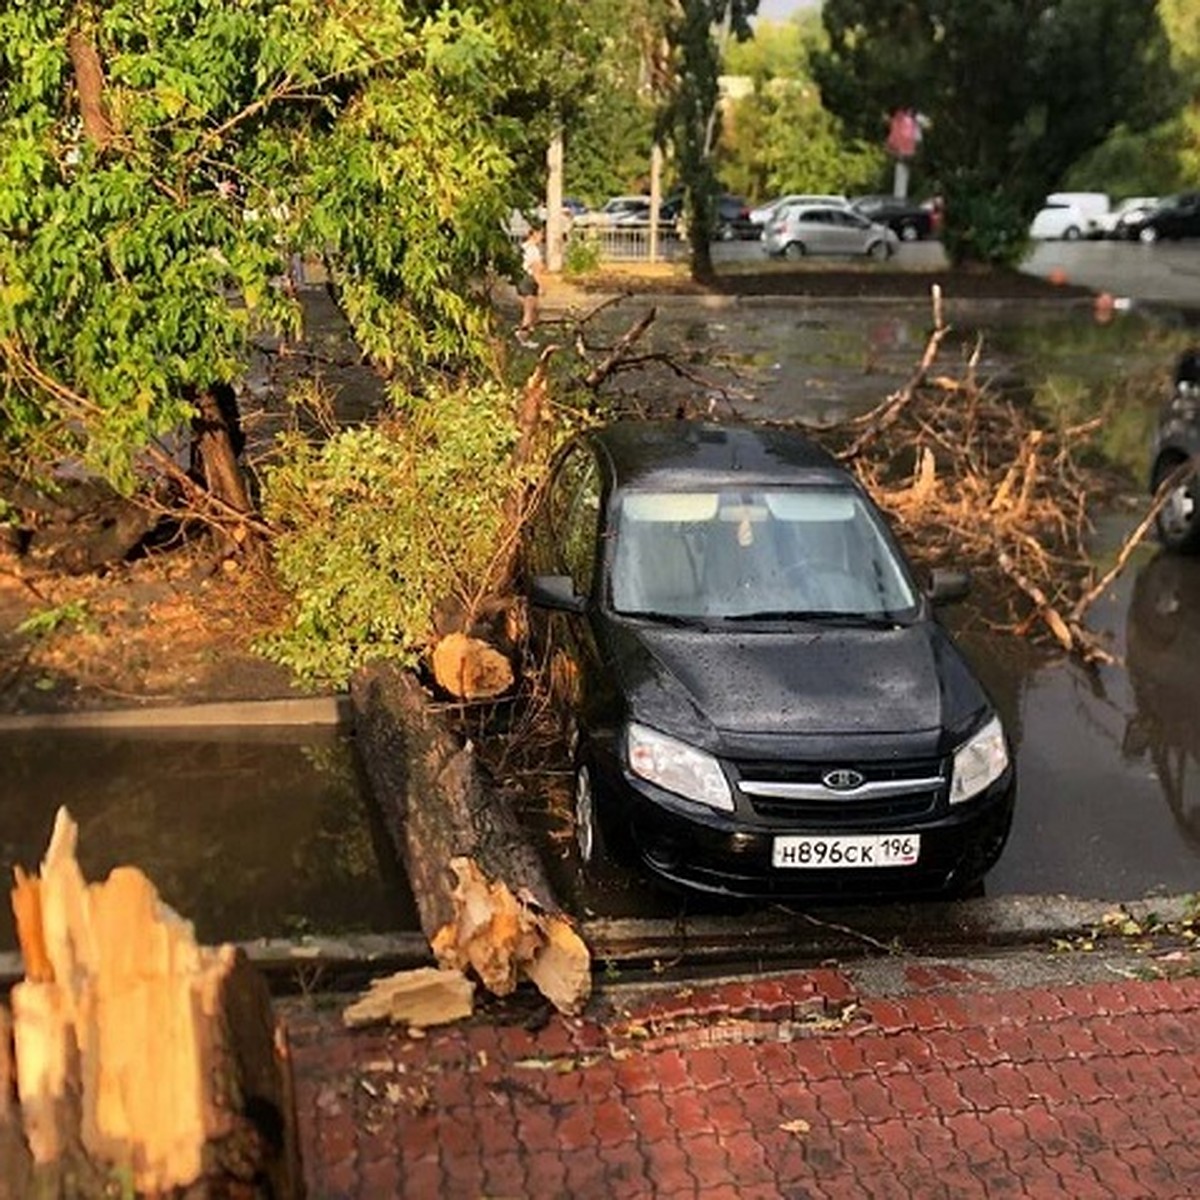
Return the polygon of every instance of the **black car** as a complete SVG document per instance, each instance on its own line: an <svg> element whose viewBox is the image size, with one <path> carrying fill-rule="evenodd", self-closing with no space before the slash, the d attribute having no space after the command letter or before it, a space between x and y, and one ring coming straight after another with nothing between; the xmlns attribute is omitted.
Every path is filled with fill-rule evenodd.
<svg viewBox="0 0 1200 1200"><path fill-rule="evenodd" d="M1175 479L1169 498L1157 514L1156 523L1160 540L1167 549L1183 552L1200 551L1200 513L1196 510L1200 497L1200 483L1194 473L1178 474L1181 466L1200 452L1200 348L1183 354L1176 367L1172 392L1161 412L1152 449L1150 480L1152 494L1171 476Z"/></svg>
<svg viewBox="0 0 1200 1200"><path fill-rule="evenodd" d="M522 563L535 644L549 664L550 689L574 736L576 841L584 866L609 855L636 859L665 881L731 896L957 892L981 880L1006 844L1016 786L1007 740L990 699L932 610L932 602L964 595L966 576L937 571L923 592L881 514L855 479L814 443L790 430L699 423L624 421L583 434L562 452L527 530Z"/></svg>
<svg viewBox="0 0 1200 1200"><path fill-rule="evenodd" d="M1122 226L1125 238L1150 243L1164 239L1180 239L1200 236L1200 192L1190 192L1167 197L1155 207L1135 220L1128 221Z"/></svg>
<svg viewBox="0 0 1200 1200"><path fill-rule="evenodd" d="M933 212L929 208L894 196L879 195L860 197L851 202L851 207L872 222L884 225L894 230L903 241L913 241L927 239L933 236L934 230Z"/></svg>
<svg viewBox="0 0 1200 1200"><path fill-rule="evenodd" d="M713 239L722 241L739 240L757 240L762 230L751 220L749 206L743 197L726 193L714 197L714 209L712 231ZM684 196L677 192L671 194L663 203L660 210L664 219L684 225Z"/></svg>

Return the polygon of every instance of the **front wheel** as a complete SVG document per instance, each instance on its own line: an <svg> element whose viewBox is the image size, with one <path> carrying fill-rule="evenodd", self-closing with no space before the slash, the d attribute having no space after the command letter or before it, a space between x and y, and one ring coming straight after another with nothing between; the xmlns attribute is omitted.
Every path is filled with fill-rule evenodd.
<svg viewBox="0 0 1200 1200"><path fill-rule="evenodd" d="M868 250L868 255L873 259L877 261L883 261L889 259L891 254L891 248L887 242L881 240L872 243Z"/></svg>
<svg viewBox="0 0 1200 1200"><path fill-rule="evenodd" d="M574 827L576 846L580 861L585 869L591 867L598 859L603 857L603 836L597 815L595 791L590 768L582 763L576 770L574 793Z"/></svg>
<svg viewBox="0 0 1200 1200"><path fill-rule="evenodd" d="M1167 549L1182 553L1194 553L1200 549L1200 482L1193 473L1176 482L1163 506L1156 515L1156 526L1160 541ZM1184 460L1165 460L1155 468L1154 483L1156 493L1161 484Z"/></svg>
<svg viewBox="0 0 1200 1200"><path fill-rule="evenodd" d="M805 248L801 242L789 242L784 249L784 256L787 260L794 261L801 259L805 256Z"/></svg>
<svg viewBox="0 0 1200 1200"><path fill-rule="evenodd" d="M1078 227L1070 226L1063 232L1063 239L1067 241L1075 241L1080 239L1081 233Z"/></svg>
<svg viewBox="0 0 1200 1200"><path fill-rule="evenodd" d="M1158 239L1158 232L1156 228L1152 226L1145 226L1140 231L1138 235L1139 240L1144 244L1154 244Z"/></svg>

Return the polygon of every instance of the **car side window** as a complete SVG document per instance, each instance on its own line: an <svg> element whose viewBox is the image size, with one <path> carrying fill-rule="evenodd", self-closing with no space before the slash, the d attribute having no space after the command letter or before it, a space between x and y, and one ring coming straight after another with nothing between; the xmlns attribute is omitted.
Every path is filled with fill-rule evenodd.
<svg viewBox="0 0 1200 1200"><path fill-rule="evenodd" d="M564 498L563 520L559 530L562 534L563 562L579 595L590 595L595 578L597 545L596 538L600 522L600 473L593 457L584 450L565 463L564 483L571 488Z"/></svg>
<svg viewBox="0 0 1200 1200"><path fill-rule="evenodd" d="M590 451L583 447L577 447L564 459L552 482L546 509L548 532L554 543L554 558L559 568L571 576L577 593L590 594L595 575L601 484L599 470Z"/></svg>

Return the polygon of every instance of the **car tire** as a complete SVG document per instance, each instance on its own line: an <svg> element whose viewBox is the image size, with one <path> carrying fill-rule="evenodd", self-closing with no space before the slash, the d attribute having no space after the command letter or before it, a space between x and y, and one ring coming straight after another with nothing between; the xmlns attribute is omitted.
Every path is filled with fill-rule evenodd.
<svg viewBox="0 0 1200 1200"><path fill-rule="evenodd" d="M1063 240L1072 242L1080 239L1081 235L1081 231L1076 226L1069 226L1064 231L1062 236Z"/></svg>
<svg viewBox="0 0 1200 1200"><path fill-rule="evenodd" d="M804 258L806 251L802 242L790 242L784 247L783 254L786 260L795 261Z"/></svg>
<svg viewBox="0 0 1200 1200"><path fill-rule="evenodd" d="M585 763L579 763L576 768L573 795L573 809L575 844L581 866L587 872L604 859L604 838L597 810L595 788L590 767Z"/></svg>
<svg viewBox="0 0 1200 1200"><path fill-rule="evenodd" d="M1146 225L1137 234L1138 239L1141 243L1149 245L1155 243L1159 237L1157 229L1151 225Z"/></svg>
<svg viewBox="0 0 1200 1200"><path fill-rule="evenodd" d="M727 242L734 240L735 232L732 225L728 223L722 223L718 229L718 234L719 240Z"/></svg>
<svg viewBox="0 0 1200 1200"><path fill-rule="evenodd" d="M1179 553L1195 553L1200 550L1200 480L1194 473L1177 484L1155 518L1159 540L1166 549ZM1153 486L1156 493L1161 484L1184 459L1168 456L1157 463L1153 475Z"/></svg>
<svg viewBox="0 0 1200 1200"><path fill-rule="evenodd" d="M920 232L916 225L910 223L906 223L901 226L899 233L900 238L905 242L914 242L920 240Z"/></svg>
<svg viewBox="0 0 1200 1200"><path fill-rule="evenodd" d="M868 248L867 253L870 258L879 261L887 261L891 256L891 248L886 241L880 240L871 244Z"/></svg>
<svg viewBox="0 0 1200 1200"><path fill-rule="evenodd" d="M573 819L576 851L581 874L587 882L605 885L614 884L628 877L628 870L636 864L637 857L634 851L632 832L616 820L613 814L601 803L593 768L582 755L577 761L573 797Z"/></svg>

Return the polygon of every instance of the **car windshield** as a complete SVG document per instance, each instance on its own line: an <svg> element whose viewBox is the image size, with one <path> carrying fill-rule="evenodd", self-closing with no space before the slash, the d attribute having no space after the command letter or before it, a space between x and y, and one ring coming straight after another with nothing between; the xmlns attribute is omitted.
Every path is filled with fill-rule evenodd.
<svg viewBox="0 0 1200 1200"><path fill-rule="evenodd" d="M611 563L611 602L616 612L678 619L901 620L914 616L919 598L869 502L849 487L734 488L708 491L631 491L621 497L616 514Z"/></svg>

